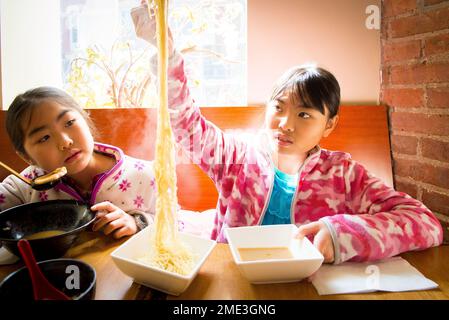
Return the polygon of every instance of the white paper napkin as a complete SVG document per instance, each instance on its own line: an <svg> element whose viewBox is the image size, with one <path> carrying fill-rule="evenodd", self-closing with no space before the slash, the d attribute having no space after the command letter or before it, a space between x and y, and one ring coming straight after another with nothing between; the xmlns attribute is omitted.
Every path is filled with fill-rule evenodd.
<svg viewBox="0 0 449 320"><path fill-rule="evenodd" d="M0 247L0 265L2 265L13 264L19 260L19 258L13 254L9 252L6 248L2 247Z"/></svg>
<svg viewBox="0 0 449 320"><path fill-rule="evenodd" d="M312 282L320 295L354 293L361 293L379 291L388 291L393 292L423 290L437 288L438 284L424 277L420 272L401 257L395 257L375 262L361 263L348 262L338 265L323 265L312 277Z"/></svg>

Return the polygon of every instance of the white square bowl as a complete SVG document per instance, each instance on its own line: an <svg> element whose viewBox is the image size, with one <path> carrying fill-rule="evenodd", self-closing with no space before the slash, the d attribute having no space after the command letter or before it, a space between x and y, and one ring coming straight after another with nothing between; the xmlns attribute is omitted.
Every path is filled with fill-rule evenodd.
<svg viewBox="0 0 449 320"><path fill-rule="evenodd" d="M138 261L150 247L150 235L155 230L151 227L147 227L132 237L111 253L111 257L119 269L125 274L132 278L137 283L176 296L185 291L196 276L200 268L215 246L216 242L212 240L206 239L180 232L178 234L179 240L187 245L193 252L195 261L193 270L187 275L182 275L151 266L142 262Z"/></svg>
<svg viewBox="0 0 449 320"><path fill-rule="evenodd" d="M227 228L225 232L234 260L241 272L250 282L255 284L274 283L292 282L299 281L311 275L319 269L323 262L324 258L312 243L306 238L302 239L295 239L297 228L294 224L287 225L274 225ZM288 247L294 258L284 259L274 259L247 261L242 260L238 251L239 248L274 248L277 247Z"/></svg>

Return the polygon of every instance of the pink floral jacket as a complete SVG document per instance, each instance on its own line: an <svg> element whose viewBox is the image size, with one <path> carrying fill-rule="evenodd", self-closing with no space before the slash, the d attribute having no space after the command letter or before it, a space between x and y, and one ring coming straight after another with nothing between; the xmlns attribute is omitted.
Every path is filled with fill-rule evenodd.
<svg viewBox="0 0 449 320"><path fill-rule="evenodd" d="M324 150L317 146L309 155L299 172L299 182L292 202L291 213L291 222L298 226L309 222L323 220L330 230L334 241L335 263L347 261L368 261L390 257L406 251L423 249L441 244L443 236L441 225L433 213L420 202L401 192L396 191L371 174L360 164L353 160L347 153ZM200 166L214 182L219 193L212 238L225 243L224 228L229 227L260 225L263 220L272 189L274 177L274 166L265 142L260 139L245 139L236 135L226 134L203 117L190 95L185 74L183 57L176 52L169 60L169 105L171 111L171 122L176 140L193 161ZM153 60L153 68L157 67Z"/></svg>
<svg viewBox="0 0 449 320"><path fill-rule="evenodd" d="M155 209L155 205L156 193L154 179L154 171L153 162L136 159L125 155L122 150L114 146L96 143L94 147L95 151L104 153L116 158L116 164L107 172L101 176L94 186L89 203L91 205L104 201L109 201L117 206L126 212L131 214L136 213L144 214L149 224L152 222ZM45 191L36 191L15 176L9 175L0 185L0 211L20 204L50 200L55 200L72 199L85 202L75 189L67 184L61 182L53 188ZM45 173L42 169L35 166L29 166L22 171L22 175L32 179Z"/></svg>

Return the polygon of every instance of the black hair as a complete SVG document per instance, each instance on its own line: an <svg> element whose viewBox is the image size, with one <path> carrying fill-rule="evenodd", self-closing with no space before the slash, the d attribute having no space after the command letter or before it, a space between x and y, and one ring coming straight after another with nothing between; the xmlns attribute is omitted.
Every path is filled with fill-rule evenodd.
<svg viewBox="0 0 449 320"><path fill-rule="evenodd" d="M64 106L74 110L80 113L86 121L93 136L97 135L97 131L92 121L88 115L76 101L67 93L63 90L52 87L40 87L29 90L24 93L17 95L7 110L6 121L6 129L10 139L15 149L22 154L26 154L24 147L24 135L22 123L26 116L30 115L34 108L41 103L47 100L52 100Z"/></svg>
<svg viewBox="0 0 449 320"><path fill-rule="evenodd" d="M332 73L322 68L313 66L308 66L300 65L292 68L285 72L279 79L274 86L270 100L274 100L287 91L291 94L296 103L300 103L305 107L315 109L325 115L325 107L329 112L329 119L338 114L340 102L340 87L338 82Z"/></svg>

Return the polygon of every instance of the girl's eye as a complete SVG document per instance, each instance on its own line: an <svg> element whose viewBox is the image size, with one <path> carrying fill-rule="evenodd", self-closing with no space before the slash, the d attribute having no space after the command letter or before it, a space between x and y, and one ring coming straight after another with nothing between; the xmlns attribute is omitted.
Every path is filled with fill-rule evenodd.
<svg viewBox="0 0 449 320"><path fill-rule="evenodd" d="M66 127L69 127L73 125L73 124L76 120L77 119L72 119L68 121L67 120Z"/></svg>
<svg viewBox="0 0 449 320"><path fill-rule="evenodd" d="M280 111L282 110L280 106L278 104L274 104L276 105L273 105L274 109L279 112Z"/></svg>
<svg viewBox="0 0 449 320"><path fill-rule="evenodd" d="M304 112L301 112L297 115L301 118L307 119L311 117L310 116L308 113Z"/></svg>
<svg viewBox="0 0 449 320"><path fill-rule="evenodd" d="M47 141L50 137L49 135L47 135L43 136L40 140L39 138L38 143L42 143Z"/></svg>

